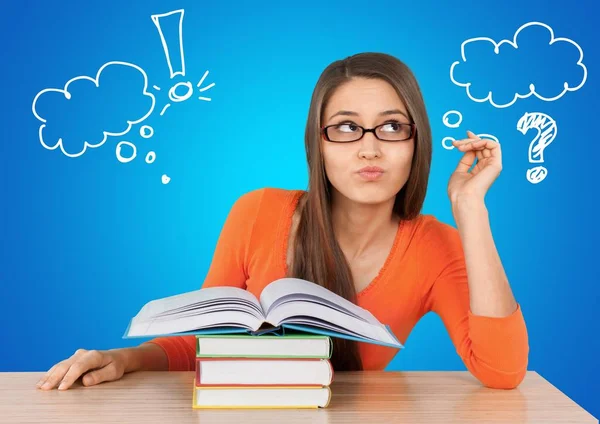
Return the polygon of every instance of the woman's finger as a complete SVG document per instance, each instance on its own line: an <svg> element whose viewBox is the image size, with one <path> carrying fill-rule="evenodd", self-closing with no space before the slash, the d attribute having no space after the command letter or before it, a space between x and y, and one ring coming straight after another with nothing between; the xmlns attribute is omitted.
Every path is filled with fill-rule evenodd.
<svg viewBox="0 0 600 424"><path fill-rule="evenodd" d="M62 361L55 367L53 372L49 374L45 381L41 384L39 388L45 390L54 388L58 382L62 379L69 368L71 363L70 361Z"/></svg>
<svg viewBox="0 0 600 424"><path fill-rule="evenodd" d="M474 149L482 149L486 147L487 143L487 141L483 139L479 140L468 140L457 145L456 146L459 150L464 151Z"/></svg>
<svg viewBox="0 0 600 424"><path fill-rule="evenodd" d="M107 381L111 381L121 377L123 373L122 370L120 370L115 362L112 362L107 365L97 370L89 372L83 376L82 380L83 386L90 386L98 384Z"/></svg>
<svg viewBox="0 0 600 424"><path fill-rule="evenodd" d="M72 365L64 376L58 388L60 390L68 389L80 376L91 369L104 367L103 361L110 361L109 357L104 355L96 350L91 350L84 355Z"/></svg>
<svg viewBox="0 0 600 424"><path fill-rule="evenodd" d="M47 373L40 379L36 385L37 388L46 389L53 388L58 381L62 380L65 374L68 370L72 363L87 352L85 349L77 349L70 357L64 360L57 363L49 369Z"/></svg>
<svg viewBox="0 0 600 424"><path fill-rule="evenodd" d="M476 140L469 138L465 139L458 139L453 141L452 144L456 146L459 145L472 143L472 142Z"/></svg>
<svg viewBox="0 0 600 424"><path fill-rule="evenodd" d="M56 364L50 368L39 380L36 384L37 389L38 388L42 386L47 380L49 377L54 371L58 365L59 364Z"/></svg>
<svg viewBox="0 0 600 424"><path fill-rule="evenodd" d="M485 149L493 149L498 148L499 144L492 140L488 139L478 139L480 140L475 140L470 143L466 143L459 146L469 146L470 148L482 150Z"/></svg>
<svg viewBox="0 0 600 424"><path fill-rule="evenodd" d="M471 151L465 153L459 162L455 170L455 172L463 173L467 173L473 164L475 160L475 154Z"/></svg>
<svg viewBox="0 0 600 424"><path fill-rule="evenodd" d="M42 386L49 377L62 362L62 361L52 366L40 379L36 384L37 389L38 388Z"/></svg>

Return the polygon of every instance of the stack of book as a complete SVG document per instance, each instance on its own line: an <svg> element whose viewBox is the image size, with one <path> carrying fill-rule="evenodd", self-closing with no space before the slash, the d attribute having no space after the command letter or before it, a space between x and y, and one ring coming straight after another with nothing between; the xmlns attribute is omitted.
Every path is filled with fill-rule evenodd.
<svg viewBox="0 0 600 424"><path fill-rule="evenodd" d="M383 324L367 310L315 283L297 278L281 278L267 285L258 298L251 292L241 288L228 286L209 287L147 302L131 320L123 337L128 338L189 335L196 335L196 378L193 395L195 408L218 407L323 407L328 405L331 394L329 386L333 379L333 369L330 362L332 351L331 336L396 348L404 348L388 326Z"/></svg>
<svg viewBox="0 0 600 424"><path fill-rule="evenodd" d="M248 334L214 335L196 335L196 370L194 382L192 407L196 409L207 408L326 408L331 400L330 386L333 380L334 371L330 361L333 344L328 336L324 336L298 333L282 335L265 335L257 336Z"/></svg>

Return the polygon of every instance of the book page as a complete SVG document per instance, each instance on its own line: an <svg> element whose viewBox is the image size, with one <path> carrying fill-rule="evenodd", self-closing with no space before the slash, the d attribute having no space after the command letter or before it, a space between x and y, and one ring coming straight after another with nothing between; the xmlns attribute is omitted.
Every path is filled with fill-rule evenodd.
<svg viewBox="0 0 600 424"><path fill-rule="evenodd" d="M167 319L163 318L155 318L141 319L137 316L132 319L127 335L129 337L171 335L176 333L187 332L203 329L218 327L240 327L255 331L259 329L264 320L246 312L231 310L220 310L211 312L192 315L180 316L176 315Z"/></svg>
<svg viewBox="0 0 600 424"><path fill-rule="evenodd" d="M260 303L265 315L268 316L269 312L276 307L278 303L282 303L290 301L304 300L311 301L319 300L324 303L349 315L353 315L366 322L373 324L379 324L378 320L368 311L358 306L344 298L315 283L296 278L282 278L271 283L263 289L260 298Z"/></svg>
<svg viewBox="0 0 600 424"><path fill-rule="evenodd" d="M254 295L250 292L236 287L224 286L206 288L150 301L146 303L132 320L127 334L131 337L136 336L152 336L178 333L217 327L242 327L255 331L263 324L264 318L260 304Z"/></svg>
<svg viewBox="0 0 600 424"><path fill-rule="evenodd" d="M305 280L296 278L284 278L275 281L262 290L260 302L266 314L266 321L273 326L278 326L282 324L302 324L346 334L365 339L393 344L397 343L386 327L381 323L368 311L323 287Z"/></svg>
<svg viewBox="0 0 600 424"><path fill-rule="evenodd" d="M299 300L295 302L289 302L276 307L267 315L267 322L274 326L278 326L282 324L302 324L325 329L358 337L392 344L396 343L395 339L389 333L385 326L379 322L371 323L361 320L319 303L309 302Z"/></svg>
<svg viewBox="0 0 600 424"><path fill-rule="evenodd" d="M189 309L197 309L209 304L219 304L226 305L235 302L238 304L245 304L259 312L262 317L262 309L260 304L254 295L250 292L240 288L228 286L220 286L206 288L180 294L150 301L143 306L135 317L143 320L148 318L166 314L180 312Z"/></svg>
<svg viewBox="0 0 600 424"><path fill-rule="evenodd" d="M260 303L252 293L240 288L227 286L219 286L202 289L154 300L146 303L131 321L127 336L149 336L185 332L214 327L223 327L236 326L256 330L263 324L264 318Z"/></svg>

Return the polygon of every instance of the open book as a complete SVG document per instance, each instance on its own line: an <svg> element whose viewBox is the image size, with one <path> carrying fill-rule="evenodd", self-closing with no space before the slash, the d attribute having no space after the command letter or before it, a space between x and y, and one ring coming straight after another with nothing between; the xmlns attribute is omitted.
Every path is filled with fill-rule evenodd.
<svg viewBox="0 0 600 424"><path fill-rule="evenodd" d="M369 312L325 288L312 282L296 278L282 278L271 283L262 290L259 300L250 292L240 288L227 286L211 287L151 301L144 305L135 317L131 320L123 338L202 334L246 333L256 335L271 333L284 336L286 330L325 335L398 348L404 347L393 334L388 326L381 323Z"/></svg>

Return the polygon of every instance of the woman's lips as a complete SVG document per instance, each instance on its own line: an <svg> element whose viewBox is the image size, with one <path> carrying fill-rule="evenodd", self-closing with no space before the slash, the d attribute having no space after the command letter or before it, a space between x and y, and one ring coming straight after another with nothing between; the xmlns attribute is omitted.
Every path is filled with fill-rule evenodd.
<svg viewBox="0 0 600 424"><path fill-rule="evenodd" d="M383 175L383 171L362 171L357 174L362 178L369 181L373 181L378 179Z"/></svg>

